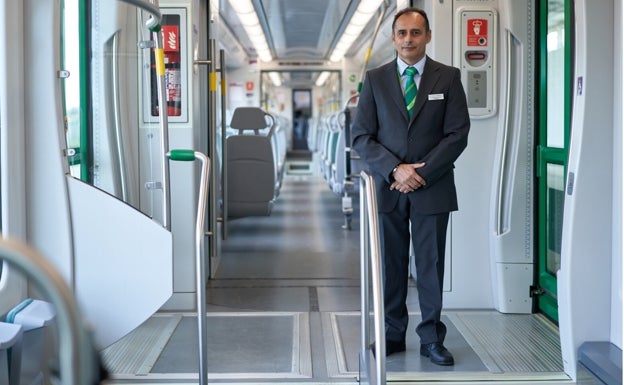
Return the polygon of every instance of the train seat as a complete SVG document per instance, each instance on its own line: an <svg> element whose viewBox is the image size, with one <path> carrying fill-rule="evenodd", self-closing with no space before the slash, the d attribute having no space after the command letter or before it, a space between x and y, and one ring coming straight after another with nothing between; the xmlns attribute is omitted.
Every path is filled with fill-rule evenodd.
<svg viewBox="0 0 624 385"><path fill-rule="evenodd" d="M319 147L319 166L321 175L325 175L326 162L327 156L327 150L330 130L329 129L329 117L324 117L321 128L319 138L320 136Z"/></svg>
<svg viewBox="0 0 624 385"><path fill-rule="evenodd" d="M328 183L330 189L333 189L331 176L332 170L333 165L335 164L335 160L337 151L339 135L340 128L337 122L338 117L336 113L330 117L328 131L326 140L326 144L323 170L325 179Z"/></svg>
<svg viewBox="0 0 624 385"><path fill-rule="evenodd" d="M279 122L274 131L273 135L271 136L276 164L276 182L275 191L277 196L279 192L285 172L287 143L288 142L287 135L287 128L288 122L283 118L279 118L278 121Z"/></svg>
<svg viewBox="0 0 624 385"><path fill-rule="evenodd" d="M27 299L10 311L6 318L6 322L21 326L23 332L22 349L21 356L20 385L36 385L48 382L44 379L44 367L49 361L54 353L54 347L51 330L53 326L56 315L54 308L50 303L44 301L38 300Z"/></svg>
<svg viewBox="0 0 624 385"><path fill-rule="evenodd" d="M366 164L361 158L359 154L352 148L351 151L350 162L351 160L351 176L356 178L359 177L362 171L368 170L368 168Z"/></svg>
<svg viewBox="0 0 624 385"><path fill-rule="evenodd" d="M234 112L229 126L239 132L235 135L229 136L226 141L227 149L227 187L228 217L269 216L272 210L276 193L276 186L279 186L278 175L273 137L276 125L275 119L271 115L256 107L239 107ZM268 126L267 115L272 121L268 133L264 134Z"/></svg>
<svg viewBox="0 0 624 385"><path fill-rule="evenodd" d="M357 153L352 149L348 152L347 149L351 147L350 140L350 128L346 124L346 114L342 111L334 115L333 124L330 130L331 139L328 148L327 164L330 169L325 176L328 180L329 187L335 194L342 194L348 191L356 191L359 185L351 181L358 178L361 171L365 169L363 163ZM353 109L350 110L351 116L354 114Z"/></svg>
<svg viewBox="0 0 624 385"><path fill-rule="evenodd" d="M8 385L19 384L19 378L22 334L22 326L9 323L0 322L0 385ZM10 349L12 358L9 362L9 353Z"/></svg>
<svg viewBox="0 0 624 385"><path fill-rule="evenodd" d="M333 192L337 194L342 194L345 188L344 183L346 179L346 163L345 140L345 133L344 129L340 129L337 134L335 150L332 163L329 183Z"/></svg>

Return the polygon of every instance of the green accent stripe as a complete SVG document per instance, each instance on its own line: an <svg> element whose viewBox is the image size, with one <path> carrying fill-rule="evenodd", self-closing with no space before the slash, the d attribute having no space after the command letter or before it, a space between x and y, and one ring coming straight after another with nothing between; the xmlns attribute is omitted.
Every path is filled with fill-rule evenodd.
<svg viewBox="0 0 624 385"><path fill-rule="evenodd" d="M25 308L31 303L33 302L33 298L28 298L9 311L6 317L5 322L13 324L18 313L22 311Z"/></svg>
<svg viewBox="0 0 624 385"><path fill-rule="evenodd" d="M89 115L88 111L89 105L89 56L90 50L88 25L90 19L88 0L81 0L79 4L79 48L80 98L80 146L78 150L81 164L80 171L80 179L85 182L89 182L89 169L90 165L89 148Z"/></svg>
<svg viewBox="0 0 624 385"><path fill-rule="evenodd" d="M174 149L169 152L168 156L169 156L171 160L178 161L194 161L195 159L195 155L194 150L182 149Z"/></svg>

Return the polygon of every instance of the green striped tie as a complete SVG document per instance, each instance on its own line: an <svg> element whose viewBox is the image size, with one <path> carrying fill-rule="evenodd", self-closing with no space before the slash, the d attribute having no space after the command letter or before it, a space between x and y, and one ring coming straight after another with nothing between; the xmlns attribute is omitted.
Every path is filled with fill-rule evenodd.
<svg viewBox="0 0 624 385"><path fill-rule="evenodd" d="M414 80L414 76L418 74L418 70L413 67L407 67L404 72L407 76L406 86L404 94L405 101L409 117L411 119L413 112L416 99L417 91L417 87Z"/></svg>

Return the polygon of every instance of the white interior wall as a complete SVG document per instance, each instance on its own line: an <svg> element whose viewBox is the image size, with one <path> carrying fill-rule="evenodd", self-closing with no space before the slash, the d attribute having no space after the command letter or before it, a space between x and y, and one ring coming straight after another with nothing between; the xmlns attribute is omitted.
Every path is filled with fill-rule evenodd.
<svg viewBox="0 0 624 385"><path fill-rule="evenodd" d="M65 148L64 127L60 96L61 92L61 82L56 72L60 65L60 11L58 2L52 2L45 0L28 0L21 3L24 7L24 38L24 72L23 85L18 87L24 89L24 118L25 141L23 149L27 149L24 173L26 180L25 184L26 218L28 237L27 242L43 255L49 258L65 279L71 286L73 279L73 251L68 196L65 178L68 167L62 155Z"/></svg>
<svg viewBox="0 0 624 385"><path fill-rule="evenodd" d="M614 51L614 0L601 1L577 0L574 4L575 25L574 70L575 89L573 95L573 109L562 235L561 268L558 273L559 322L564 370L575 381L577 374L576 365L578 348L585 341L609 341L612 335L611 326L613 322L613 281L614 255L613 224L615 220L612 194L615 188L613 177L614 108L622 108L605 102L605 95L614 95L613 64L615 60Z"/></svg>
<svg viewBox="0 0 624 385"><path fill-rule="evenodd" d="M20 240L26 239L26 203L24 199L25 193L25 158L28 154L24 150L24 91L22 85L24 81L23 48L23 36L21 32L26 25L23 21L23 11L22 2L17 2L10 0L0 0L0 86L0 153L0 163L2 167L1 177L2 227L2 236ZM14 274L14 270L5 265L0 280L0 313L4 313L21 301L26 294L26 283L19 274Z"/></svg>
<svg viewBox="0 0 624 385"><path fill-rule="evenodd" d="M622 350L623 344L622 329L623 325L622 288L622 256L624 248L623 225L624 210L623 201L624 190L623 185L624 159L623 155L624 139L623 131L624 121L624 111L621 107L624 102L623 98L624 88L624 60L623 56L624 50L624 7L621 1L615 1L614 24L616 28L614 35L614 84L619 85L614 88L614 161L613 178L614 182L613 203L613 248L612 289L611 341Z"/></svg>

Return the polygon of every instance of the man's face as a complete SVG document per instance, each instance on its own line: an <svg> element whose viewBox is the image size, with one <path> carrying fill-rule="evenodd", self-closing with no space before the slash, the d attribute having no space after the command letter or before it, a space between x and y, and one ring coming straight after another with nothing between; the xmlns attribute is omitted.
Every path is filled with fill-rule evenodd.
<svg viewBox="0 0 624 385"><path fill-rule="evenodd" d="M398 55L403 61L409 65L415 64L425 56L426 44L430 42L431 38L431 31L426 31L425 20L423 16L418 13L410 12L400 16L396 21L392 36L392 41L397 51Z"/></svg>

